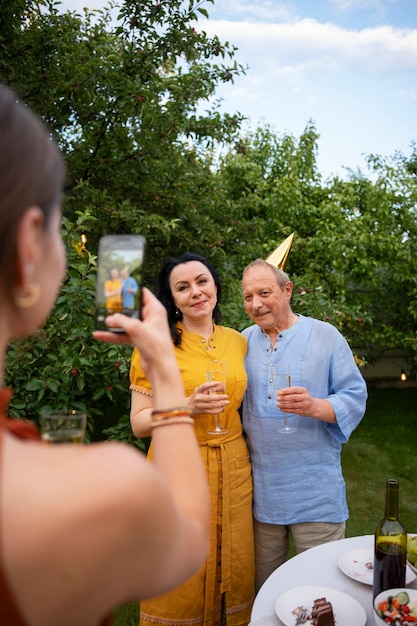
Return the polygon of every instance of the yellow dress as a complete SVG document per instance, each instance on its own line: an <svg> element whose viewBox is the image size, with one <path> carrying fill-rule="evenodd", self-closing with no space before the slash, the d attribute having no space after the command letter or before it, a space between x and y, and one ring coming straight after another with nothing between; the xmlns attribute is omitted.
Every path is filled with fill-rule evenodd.
<svg viewBox="0 0 417 626"><path fill-rule="evenodd" d="M122 298L121 293L122 283L121 279L118 278L113 280L109 278L105 283L104 287L105 291L120 291L117 295L110 296L106 298L106 307L107 311L121 312L122 308Z"/></svg>
<svg viewBox="0 0 417 626"><path fill-rule="evenodd" d="M204 414L194 416L196 434L209 482L211 511L209 552L207 560L197 573L184 583L172 591L157 598L141 602L140 626L209 626L220 625L222 620L222 594L224 594L227 626L241 626L249 623L254 594L254 552L252 518L252 478L248 451L242 431L241 420L238 412L247 383L244 361L247 349L246 339L234 329L216 326L208 344L204 338L197 334L188 332L179 324L183 332L181 346L174 348L181 373L186 396L190 396L196 387L207 380L207 364L215 359L227 361L226 388L230 403L220 415L220 423L228 428L228 434L209 435L207 431L213 429L215 416ZM140 393L151 395L150 385L140 365L140 355L135 348L132 357L130 375L131 389Z"/></svg>

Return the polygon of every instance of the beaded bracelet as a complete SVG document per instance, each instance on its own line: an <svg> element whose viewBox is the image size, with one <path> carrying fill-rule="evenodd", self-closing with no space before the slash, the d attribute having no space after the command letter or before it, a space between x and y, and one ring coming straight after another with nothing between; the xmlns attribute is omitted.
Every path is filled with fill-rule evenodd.
<svg viewBox="0 0 417 626"><path fill-rule="evenodd" d="M159 410L152 410L151 415L151 421L158 420L170 419L171 417L185 416L191 417L192 412L189 407L178 407L178 408Z"/></svg>
<svg viewBox="0 0 417 626"><path fill-rule="evenodd" d="M161 419L153 420L150 425L151 429L156 427L175 424L188 423L194 425L194 419L188 415L186 417L185 413L181 418L180 416L176 417L169 417Z"/></svg>

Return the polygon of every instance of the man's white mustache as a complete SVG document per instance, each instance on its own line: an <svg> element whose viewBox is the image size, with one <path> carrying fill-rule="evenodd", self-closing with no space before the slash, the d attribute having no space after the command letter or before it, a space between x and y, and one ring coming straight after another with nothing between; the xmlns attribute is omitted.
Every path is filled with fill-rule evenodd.
<svg viewBox="0 0 417 626"><path fill-rule="evenodd" d="M254 316L267 314L271 312L271 309L261 309L253 311L253 314Z"/></svg>

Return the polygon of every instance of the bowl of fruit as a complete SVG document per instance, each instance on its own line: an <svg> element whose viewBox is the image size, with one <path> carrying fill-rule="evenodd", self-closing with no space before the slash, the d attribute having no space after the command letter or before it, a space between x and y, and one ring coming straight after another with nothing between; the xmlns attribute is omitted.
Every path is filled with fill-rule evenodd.
<svg viewBox="0 0 417 626"><path fill-rule="evenodd" d="M409 567L413 570L416 575L417 573L417 535L413 534L407 534L407 560Z"/></svg>
<svg viewBox="0 0 417 626"><path fill-rule="evenodd" d="M417 626L417 589L405 588L394 588L382 592L377 595L374 600L374 614L376 626L383 626L390 623L393 626Z"/></svg>

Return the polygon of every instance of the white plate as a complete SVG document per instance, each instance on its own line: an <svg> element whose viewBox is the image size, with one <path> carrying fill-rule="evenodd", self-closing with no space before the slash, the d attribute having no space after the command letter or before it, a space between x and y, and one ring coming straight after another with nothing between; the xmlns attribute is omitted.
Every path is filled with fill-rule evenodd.
<svg viewBox="0 0 417 626"><path fill-rule="evenodd" d="M358 549L343 554L339 557L338 562L339 567L343 573L353 579L368 585L373 585L373 549ZM411 583L417 577L417 573L412 570L409 565L406 570L406 584Z"/></svg>
<svg viewBox="0 0 417 626"><path fill-rule="evenodd" d="M325 587L305 586L291 589L281 595L276 602L275 608L278 618L287 626L294 626L296 620L298 607L303 607L310 612L316 599L324 597L332 604L335 620L337 626L365 626L366 622L366 614L364 608L354 599L348 595L337 590ZM305 624L310 625L313 623L309 620Z"/></svg>

